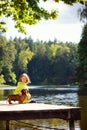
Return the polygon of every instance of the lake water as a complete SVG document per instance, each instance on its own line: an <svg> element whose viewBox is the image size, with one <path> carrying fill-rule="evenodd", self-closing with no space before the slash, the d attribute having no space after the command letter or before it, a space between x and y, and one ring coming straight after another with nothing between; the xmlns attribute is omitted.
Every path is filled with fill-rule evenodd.
<svg viewBox="0 0 87 130"><path fill-rule="evenodd" d="M81 107L81 121L76 121L75 124L75 130L87 130L87 88L80 88L76 86L71 86L73 87L67 86L50 86L46 85L48 86L29 86L30 92L32 96L32 99L39 103L53 104L60 105L77 106ZM10 121L10 130L69 130L68 122L60 119L49 119L45 120L35 120L17 121ZM0 87L0 100L6 100L8 95L13 93L13 92L15 88L15 87L8 86L10 87ZM0 130L5 130L5 121L0 121Z"/></svg>

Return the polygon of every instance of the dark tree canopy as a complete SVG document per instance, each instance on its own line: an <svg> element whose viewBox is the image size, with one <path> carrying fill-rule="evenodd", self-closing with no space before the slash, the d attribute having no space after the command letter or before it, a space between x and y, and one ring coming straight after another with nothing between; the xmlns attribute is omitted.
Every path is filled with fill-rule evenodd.
<svg viewBox="0 0 87 130"><path fill-rule="evenodd" d="M79 83L80 81L80 85L81 85L85 86L83 85L87 86L87 24L86 24L83 29L82 36L82 37L79 43L78 47L79 61L78 74L77 72Z"/></svg>
<svg viewBox="0 0 87 130"><path fill-rule="evenodd" d="M20 38L15 38L13 41L12 39L8 40L4 37L0 36L0 84L5 82L7 84L15 84L17 80L22 73L26 73L30 76L32 84L34 85L38 85L45 84L43 85L50 84L48 85L56 84L54 85L61 84L70 84L75 82L75 70L77 66L78 62L77 51L77 44L71 43L67 43L57 42L56 40L47 42L39 41L34 42L33 39L29 38L22 39Z"/></svg>

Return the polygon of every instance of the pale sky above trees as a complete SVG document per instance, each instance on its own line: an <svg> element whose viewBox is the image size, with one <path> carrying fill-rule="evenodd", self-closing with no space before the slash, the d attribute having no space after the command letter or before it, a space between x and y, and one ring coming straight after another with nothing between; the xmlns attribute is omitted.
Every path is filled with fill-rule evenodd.
<svg viewBox="0 0 87 130"><path fill-rule="evenodd" d="M58 20L47 20L47 21L45 20L41 21L35 25L31 26L27 26L27 33L28 31L27 35L22 34L17 32L17 31L13 26L14 22L8 19L5 21L7 21L7 25L9 28L9 29L6 33L5 35L7 38L12 37L14 38L15 36L25 38L23 37L27 37L31 36L34 40L40 39L39 40L47 41L50 40L54 40L55 38L60 41L66 42L66 41L70 42L74 42L78 43L80 41L80 37L82 32L83 24L80 20L79 16L78 15L78 9L82 7L82 5L78 3L73 6L68 5L64 5L63 3L58 4L54 2L50 1L48 1L48 2L44 4L45 3L41 3L43 7L44 7L49 10L49 9L54 8L58 10L59 11L59 15L57 19Z"/></svg>

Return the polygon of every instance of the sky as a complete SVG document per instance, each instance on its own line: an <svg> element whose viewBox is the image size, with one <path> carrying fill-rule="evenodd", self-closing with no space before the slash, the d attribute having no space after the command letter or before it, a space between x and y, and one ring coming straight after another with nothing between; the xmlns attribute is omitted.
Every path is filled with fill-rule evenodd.
<svg viewBox="0 0 87 130"><path fill-rule="evenodd" d="M10 19L9 21L9 17L6 21L7 21L7 25L9 29L8 30L6 34L4 35L8 38L12 37L12 38L16 37L20 37L23 38L31 36L31 37L34 41L38 40L47 41L51 40L52 41L55 39L59 40L57 41L67 42L71 42L78 43L80 41L83 27L84 24L80 21L80 18L78 14L78 9L82 7L82 5L78 3L73 5L73 6L66 5L61 2L59 4L54 2L52 1L54 0L49 0L45 3L43 2L42 1L40 6L44 7L45 9L49 10L53 8L58 10L59 12L58 18L55 20L43 20L38 23L35 25L31 26L27 26L27 35L22 34L17 32L16 28L15 30L14 27L14 22Z"/></svg>

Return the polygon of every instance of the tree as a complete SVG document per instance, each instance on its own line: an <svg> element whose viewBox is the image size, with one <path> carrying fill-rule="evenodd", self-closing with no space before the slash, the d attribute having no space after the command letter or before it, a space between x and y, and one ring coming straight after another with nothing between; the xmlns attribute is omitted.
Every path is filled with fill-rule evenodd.
<svg viewBox="0 0 87 130"><path fill-rule="evenodd" d="M77 45L72 43L59 43L56 41L43 42L38 41L36 44L36 42L34 43L36 46L34 51L34 55L31 61L29 62L28 67L28 71L31 78L32 83L35 84L65 84L74 83L75 71L77 64L77 49ZM72 80L73 78L73 82Z"/></svg>
<svg viewBox="0 0 87 130"><path fill-rule="evenodd" d="M11 83L12 81L15 82L16 75L13 80L13 75L15 75L13 71L13 62L15 61L15 57L16 51L15 47L12 41L11 40L7 41L8 40L4 37L0 37L0 75L6 82L4 83ZM2 77L3 74L4 77ZM9 77L10 75L10 79Z"/></svg>
<svg viewBox="0 0 87 130"><path fill-rule="evenodd" d="M0 37L0 73L1 73L3 68L5 67L11 69L12 68L12 64L15 59L15 57L16 51L14 46L10 40L8 43L5 37Z"/></svg>
<svg viewBox="0 0 87 130"><path fill-rule="evenodd" d="M55 10L51 10L51 12L49 12L43 8L41 6L40 8L39 2L41 1L37 0L0 0L0 17L4 18L2 17L6 16L4 17L11 17L15 22L15 28L16 28L20 29L17 31L24 33L26 33L24 24L32 25L35 24L43 18L46 19L51 19L56 17L57 13ZM0 28L4 33L6 30L6 29L4 25L5 25L5 22L2 20L0 23Z"/></svg>
<svg viewBox="0 0 87 130"><path fill-rule="evenodd" d="M5 37L1 37L0 35L0 74L2 71L2 69L4 65L3 61L4 63L4 57L3 59L4 55L4 53L3 55L6 44L6 38Z"/></svg>
<svg viewBox="0 0 87 130"><path fill-rule="evenodd" d="M79 59L79 63L78 72L77 70L78 73L77 72L78 75L78 79L80 83L80 85L81 85L85 86L83 85L87 86L87 22L83 29L82 36L82 37L79 43L78 48Z"/></svg>
<svg viewBox="0 0 87 130"><path fill-rule="evenodd" d="M87 5L86 3L84 7L79 9L80 19L82 22L86 22L87 20ZM87 2L87 1L86 0L86 2Z"/></svg>
<svg viewBox="0 0 87 130"><path fill-rule="evenodd" d="M6 32L6 28L5 26L6 22L2 19L5 17L9 18L7 17L13 18L11 19L15 21L15 28L18 28L18 31L26 34L25 28L25 24L32 25L37 23L41 20L44 19L48 20L49 19L54 19L56 18L58 13L57 11L52 9L51 11L47 11L47 10L40 6L40 0L0 0L0 19L1 17L0 26L0 30L2 30L2 32ZM64 3L72 5L73 3L80 2L80 0L78 0L52 0L56 2L63 1ZM43 2L45 2L48 0L43 0ZM85 1L83 0L81 0L81 1Z"/></svg>
<svg viewBox="0 0 87 130"><path fill-rule="evenodd" d="M1 84L5 83L4 76L5 75L0 75L0 84Z"/></svg>
<svg viewBox="0 0 87 130"><path fill-rule="evenodd" d="M22 50L19 54L19 59L18 57L19 61L18 59L18 65L21 71L22 70L23 71L27 69L27 65L29 62L29 60L30 62L34 54L33 51L32 53L28 47L26 50Z"/></svg>

